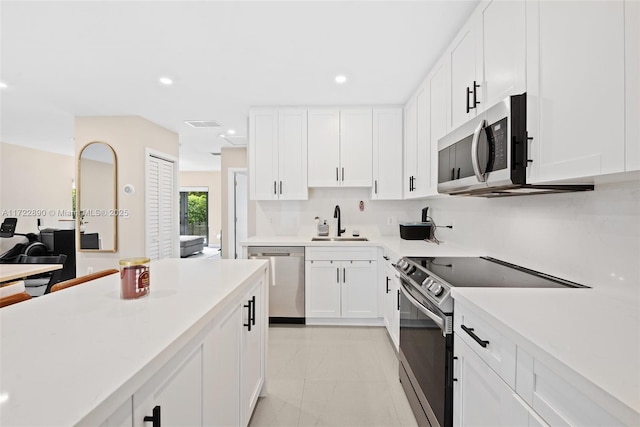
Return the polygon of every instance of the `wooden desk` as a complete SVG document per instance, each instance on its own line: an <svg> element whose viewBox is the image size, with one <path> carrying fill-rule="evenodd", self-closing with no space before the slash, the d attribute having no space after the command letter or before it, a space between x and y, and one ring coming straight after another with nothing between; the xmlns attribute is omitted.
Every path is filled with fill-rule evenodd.
<svg viewBox="0 0 640 427"><path fill-rule="evenodd" d="M60 269L62 268L62 264L0 264L0 282L15 280L30 276Z"/></svg>

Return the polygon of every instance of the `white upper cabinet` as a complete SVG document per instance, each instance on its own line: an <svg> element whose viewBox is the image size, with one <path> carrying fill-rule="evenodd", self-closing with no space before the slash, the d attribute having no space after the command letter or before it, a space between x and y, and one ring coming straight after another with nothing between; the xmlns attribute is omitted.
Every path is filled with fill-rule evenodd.
<svg viewBox="0 0 640 427"><path fill-rule="evenodd" d="M340 115L340 185L352 187L372 187L373 126L372 121L372 109L341 109Z"/></svg>
<svg viewBox="0 0 640 427"><path fill-rule="evenodd" d="M393 200L402 199L403 176L402 172L403 152L402 146L403 140L403 116L401 108L381 108L373 110L373 184L371 198L375 200Z"/></svg>
<svg viewBox="0 0 640 427"><path fill-rule="evenodd" d="M447 128L449 97L448 78L448 63L445 56L433 69L428 79L430 91L430 124L431 146L431 181L433 184L433 193L437 193L438 173L438 140L447 134Z"/></svg>
<svg viewBox="0 0 640 427"><path fill-rule="evenodd" d="M304 200L308 199L307 177L307 111L303 109L283 109L279 111L279 139L278 152L279 198L282 200Z"/></svg>
<svg viewBox="0 0 640 427"><path fill-rule="evenodd" d="M413 198L413 183L417 173L417 114L416 97L412 96L404 107L404 183L404 199Z"/></svg>
<svg viewBox="0 0 640 427"><path fill-rule="evenodd" d="M477 107L481 104L480 70L477 69L477 47L478 31L474 14L458 34L454 40L448 53L448 60L450 64L450 124L449 129L454 129L475 116L477 111Z"/></svg>
<svg viewBox="0 0 640 427"><path fill-rule="evenodd" d="M339 186L362 187L372 187L372 156L373 148L372 109L348 109L344 110L322 109L309 109L308 114L308 156L309 160L308 177L308 187L334 187Z"/></svg>
<svg viewBox="0 0 640 427"><path fill-rule="evenodd" d="M329 187L339 185L340 141L340 112L336 109L308 109L308 183L309 187Z"/></svg>
<svg viewBox="0 0 640 427"><path fill-rule="evenodd" d="M624 3L617 1L570 2L559 1L526 2L527 36L527 116L530 157L533 161L528 169L528 182L537 183L588 177L625 171L625 28Z"/></svg>
<svg viewBox="0 0 640 427"><path fill-rule="evenodd" d="M526 89L526 54L525 1L508 1L492 0L481 4L478 11L477 28L481 29L482 36L478 41L477 59L481 60L477 67L477 77L482 76L480 84L483 97L476 110L480 112L496 104L509 96L524 93Z"/></svg>
<svg viewBox="0 0 640 427"><path fill-rule="evenodd" d="M250 196L252 200L304 200L308 199L307 181L307 117L305 109L268 109L251 109L250 114L249 165L250 171Z"/></svg>
<svg viewBox="0 0 640 427"><path fill-rule="evenodd" d="M640 120L638 119L640 116L640 2L633 0L627 0L625 3L625 62L626 122L626 171L640 170Z"/></svg>

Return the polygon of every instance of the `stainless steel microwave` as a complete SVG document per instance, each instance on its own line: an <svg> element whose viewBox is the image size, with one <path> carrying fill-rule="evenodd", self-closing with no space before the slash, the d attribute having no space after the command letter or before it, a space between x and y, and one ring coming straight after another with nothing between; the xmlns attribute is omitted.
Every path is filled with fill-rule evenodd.
<svg viewBox="0 0 640 427"><path fill-rule="evenodd" d="M526 94L522 94L508 97L450 133L438 141L438 192L446 194L492 197L593 190L593 185L531 185L526 182L526 168L530 162L527 151Z"/></svg>

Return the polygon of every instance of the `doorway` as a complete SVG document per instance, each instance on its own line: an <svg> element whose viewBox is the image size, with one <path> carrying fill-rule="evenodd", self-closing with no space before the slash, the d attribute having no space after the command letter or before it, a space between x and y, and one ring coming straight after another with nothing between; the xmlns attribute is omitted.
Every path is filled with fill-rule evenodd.
<svg viewBox="0 0 640 427"><path fill-rule="evenodd" d="M180 208L180 235L193 236L200 236L204 238L204 247L208 246L209 242L209 204L208 187L181 187L179 204Z"/></svg>
<svg viewBox="0 0 640 427"><path fill-rule="evenodd" d="M241 169L231 168L229 171L228 207L229 205L228 222L229 238L227 244L228 258L235 259L242 257L242 247L239 242L245 241L248 236L248 179L246 169Z"/></svg>

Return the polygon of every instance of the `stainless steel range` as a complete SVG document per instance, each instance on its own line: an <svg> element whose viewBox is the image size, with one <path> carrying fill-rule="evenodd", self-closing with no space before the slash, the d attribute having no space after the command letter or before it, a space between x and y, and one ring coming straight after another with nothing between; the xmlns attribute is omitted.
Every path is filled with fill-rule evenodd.
<svg viewBox="0 0 640 427"><path fill-rule="evenodd" d="M488 257L404 257L395 264L400 275L401 289L400 312L400 380L420 426L452 426L453 412L453 320L454 302L451 296L451 287L502 287L547 288L585 287L581 285Z"/></svg>

